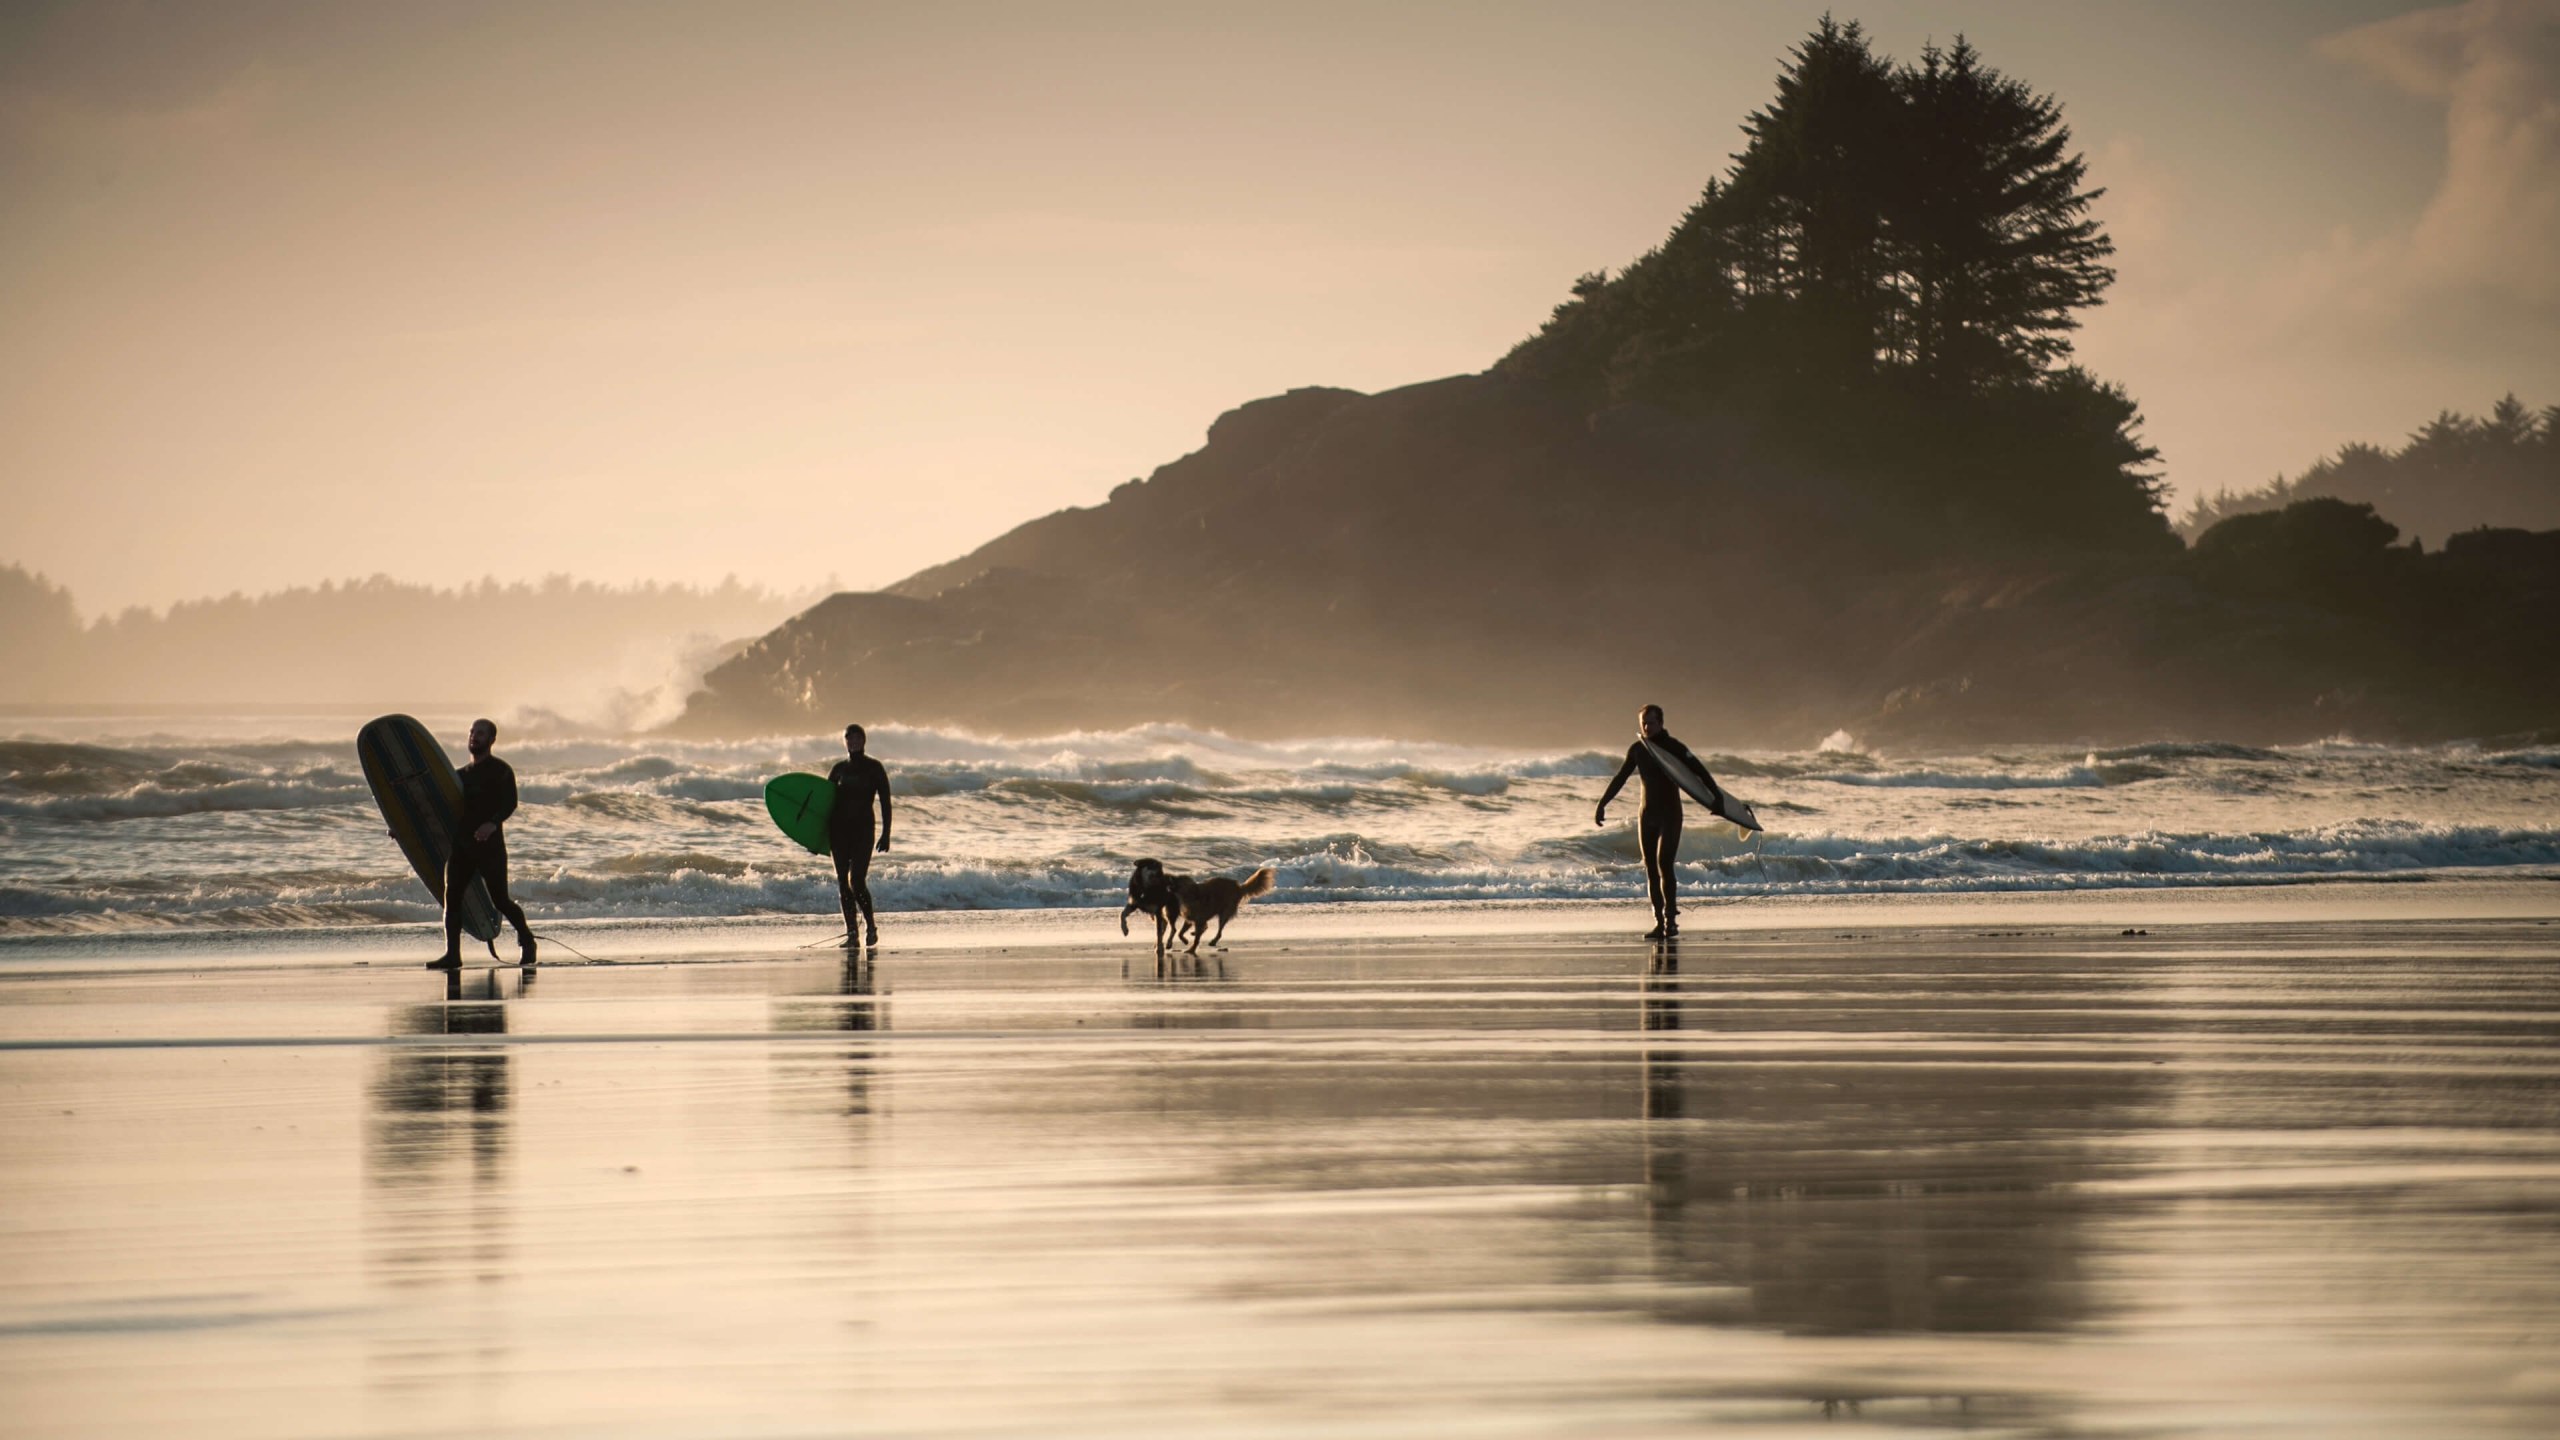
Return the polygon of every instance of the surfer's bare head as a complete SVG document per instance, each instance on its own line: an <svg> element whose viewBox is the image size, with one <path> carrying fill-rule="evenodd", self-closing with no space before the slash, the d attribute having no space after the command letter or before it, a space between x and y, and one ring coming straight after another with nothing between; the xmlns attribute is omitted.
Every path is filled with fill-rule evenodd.
<svg viewBox="0 0 2560 1440"><path fill-rule="evenodd" d="M867 734L860 724L848 724L844 732L845 741L850 755L860 756L867 745Z"/></svg>
<svg viewBox="0 0 2560 1440"><path fill-rule="evenodd" d="M1648 739L1660 739L1664 733L1664 712L1659 704L1646 704L1639 712L1639 733Z"/></svg>
<svg viewBox="0 0 2560 1440"><path fill-rule="evenodd" d="M495 723L485 717L474 721L469 730L467 748L475 756L486 755L494 744L497 733Z"/></svg>

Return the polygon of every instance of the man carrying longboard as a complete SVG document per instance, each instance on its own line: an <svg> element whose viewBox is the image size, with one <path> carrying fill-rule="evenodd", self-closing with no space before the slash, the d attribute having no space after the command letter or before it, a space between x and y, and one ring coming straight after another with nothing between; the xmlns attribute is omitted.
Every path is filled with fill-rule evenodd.
<svg viewBox="0 0 2560 1440"><path fill-rule="evenodd" d="M1691 751L1664 729L1662 707L1647 703L1639 714L1639 734L1595 810L1595 825L1605 826L1607 805L1618 795L1632 773L1641 775L1644 784L1638 831L1651 902L1658 923L1646 939L1665 939L1677 934L1676 862L1683 824L1681 798L1684 790L1695 794L1700 786L1686 783L1669 767L1686 766L1714 800L1705 802L1719 815L1726 813L1721 790Z"/></svg>
<svg viewBox="0 0 2560 1440"><path fill-rule="evenodd" d="M463 928L462 909L473 876L483 879L496 910L513 925L520 944L520 964L536 964L537 946L521 907L510 898L507 888L507 861L503 825L519 806L518 788L512 767L490 753L497 733L493 722L483 717L472 724L466 745L472 760L458 769L463 798L457 836L444 868L445 954L429 968L458 968L460 964L459 938Z"/></svg>
<svg viewBox="0 0 2560 1440"><path fill-rule="evenodd" d="M891 846L892 810L889 781L883 764L866 753L867 736L862 726L849 723L844 733L849 758L834 765L828 778L835 792L827 818L828 837L846 929L845 947L855 946L857 909L861 919L864 945L876 948L879 934L866 875L874 849L873 806L878 806L877 852L887 852Z"/></svg>

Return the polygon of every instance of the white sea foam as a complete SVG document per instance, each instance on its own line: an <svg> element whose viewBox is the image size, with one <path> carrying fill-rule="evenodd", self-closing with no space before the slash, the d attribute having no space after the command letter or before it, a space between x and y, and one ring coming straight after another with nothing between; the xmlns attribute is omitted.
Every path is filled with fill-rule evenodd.
<svg viewBox="0 0 2560 1440"><path fill-rule="evenodd" d="M2096 767L2085 764L2044 772L1984 771L1961 772L1930 768L1891 771L1879 773L1826 772L1807 777L1824 783L1872 787L1978 790L2078 788L2098 787L2107 783Z"/></svg>
<svg viewBox="0 0 2560 1440"><path fill-rule="evenodd" d="M2541 749L2513 751L2494 754L2484 757L2487 763L2498 765L2517 766L2545 769L2560 769L2560 750Z"/></svg>
<svg viewBox="0 0 2560 1440"><path fill-rule="evenodd" d="M370 799L370 792L362 785L245 779L194 785L165 785L150 781L112 794L41 797L0 796L0 814L70 821L102 821L181 816L215 812L334 808Z"/></svg>

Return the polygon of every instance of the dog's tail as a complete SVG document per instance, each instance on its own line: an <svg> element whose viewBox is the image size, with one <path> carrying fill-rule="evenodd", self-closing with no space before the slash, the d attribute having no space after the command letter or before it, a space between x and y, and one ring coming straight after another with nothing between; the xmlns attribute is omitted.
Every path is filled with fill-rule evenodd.
<svg viewBox="0 0 2560 1440"><path fill-rule="evenodd" d="M1273 889L1275 882L1273 870L1268 865L1257 869L1241 883L1241 894L1243 898L1250 899L1267 893Z"/></svg>

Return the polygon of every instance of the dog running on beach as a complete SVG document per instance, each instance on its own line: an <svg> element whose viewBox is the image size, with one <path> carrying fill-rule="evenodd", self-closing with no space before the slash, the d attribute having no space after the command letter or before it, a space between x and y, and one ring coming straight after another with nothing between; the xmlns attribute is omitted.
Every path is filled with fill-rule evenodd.
<svg viewBox="0 0 2560 1440"><path fill-rule="evenodd" d="M1182 925L1190 930L1188 953L1196 954L1210 919L1218 922L1217 936L1209 940L1214 949L1220 946L1226 924L1232 921L1247 900L1268 893L1274 886L1274 873L1269 866L1259 868L1241 882L1225 877L1211 877L1202 881L1175 876L1169 881L1179 899Z"/></svg>
<svg viewBox="0 0 2560 1440"><path fill-rule="evenodd" d="M1156 921L1156 950L1160 957L1167 948L1167 933L1172 933L1178 945L1182 914L1178 887L1190 883L1188 877L1168 875L1161 861L1145 857L1136 862L1128 887L1129 900L1121 915L1121 930L1128 935L1130 914L1143 911Z"/></svg>

